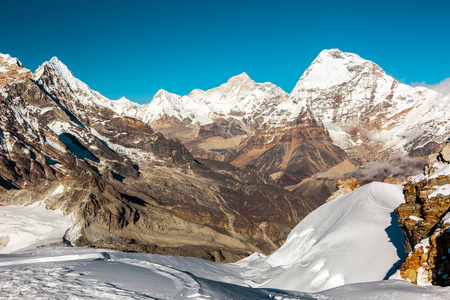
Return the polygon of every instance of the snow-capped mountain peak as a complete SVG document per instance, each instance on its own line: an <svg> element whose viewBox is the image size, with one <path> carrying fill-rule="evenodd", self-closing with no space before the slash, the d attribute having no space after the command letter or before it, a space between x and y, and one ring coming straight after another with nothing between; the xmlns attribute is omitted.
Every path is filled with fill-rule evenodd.
<svg viewBox="0 0 450 300"><path fill-rule="evenodd" d="M250 78L246 73L242 73L229 79L226 83L222 84L218 87L205 91L199 89L193 90L188 96L181 96L173 94L161 89L155 95L151 103L145 106L145 112L143 120L150 123L169 117L173 120L175 119L186 124L197 124L204 125L213 122L213 119L226 117L239 118L250 115L264 107L271 106L276 101L275 105L288 96L279 86L269 83L257 83Z"/></svg>
<svg viewBox="0 0 450 300"><path fill-rule="evenodd" d="M373 62L362 58L357 54L343 52L336 49L322 51L300 78L288 99L293 103L300 103L310 108L314 115L320 119L324 120L326 124L332 124L349 128L361 128L378 131L387 130L392 132L381 135L377 140L393 140L388 144L400 147L421 135L426 135L425 131L433 132L437 128L431 114L422 118L421 125L415 124L420 119L416 114L413 118L409 117L417 108L425 103L428 105L441 95L435 91L421 87L413 87L399 82L384 72L382 68ZM391 130L401 124L396 130ZM412 120L406 123L405 119Z"/></svg>
<svg viewBox="0 0 450 300"><path fill-rule="evenodd" d="M12 57L8 54L4 54L0 53L0 61L2 64L11 65L15 65L19 67L23 67L22 63L16 58ZM0 71L1 73L1 69Z"/></svg>
<svg viewBox="0 0 450 300"><path fill-rule="evenodd" d="M188 95L190 97L195 95L204 93L206 91L199 89L195 89L191 91Z"/></svg>
<svg viewBox="0 0 450 300"><path fill-rule="evenodd" d="M244 83L256 83L247 75L248 74L244 72L240 74L232 77L226 82L229 84L238 84L242 85Z"/></svg>
<svg viewBox="0 0 450 300"><path fill-rule="evenodd" d="M300 88L306 88L310 89L315 88L325 89L342 84L351 80L361 73L372 72L377 71L384 75L384 71L379 66L372 62L364 59L357 55L352 53L346 53L336 49L329 50L323 50L312 63L308 69L303 74L293 91L294 92Z"/></svg>
<svg viewBox="0 0 450 300"><path fill-rule="evenodd" d="M143 112L143 106L130 100L125 97L121 97L120 99L115 100L111 100L107 106L108 102L105 102L106 106L110 108L118 114L120 115L132 117L137 118L141 117L140 116Z"/></svg>
<svg viewBox="0 0 450 300"><path fill-rule="evenodd" d="M123 95L122 97L116 100L112 100L116 103L126 103L133 102L131 101L125 97Z"/></svg>
<svg viewBox="0 0 450 300"><path fill-rule="evenodd" d="M9 54L0 54L0 88L4 85L12 82L19 81L31 77L31 73L28 69L24 68L21 62L16 58L11 57Z"/></svg>
<svg viewBox="0 0 450 300"><path fill-rule="evenodd" d="M74 74L69 70L67 66L56 57L52 57L49 61L45 62L35 71L32 79L46 87L49 92L53 90L58 91L67 90L66 96L67 100L71 99L77 101L82 107L89 107L93 105L96 105L109 108L119 114L123 114L128 109L121 106L118 108L119 103L111 100L105 97L96 91L92 90L89 86L74 76ZM132 110L126 115L136 116L136 112ZM129 103L125 106L135 107L136 105ZM70 93L73 97L67 97ZM50 77L51 82L47 81Z"/></svg>
<svg viewBox="0 0 450 300"><path fill-rule="evenodd" d="M45 62L36 70L35 74L40 74L36 76L41 76L40 69L48 68L52 70L66 82L72 91L78 90L82 91L85 90L91 90L86 84L82 82L78 79L74 77L73 73L69 70L67 66L63 63L54 55L49 61Z"/></svg>
<svg viewBox="0 0 450 300"><path fill-rule="evenodd" d="M155 95L150 103L143 106L144 112L142 118L145 122L150 123L162 119L178 120L179 122L198 123L202 125L213 122L208 116L211 112L210 108L205 105L194 100L188 96L180 96L166 91L161 88Z"/></svg>

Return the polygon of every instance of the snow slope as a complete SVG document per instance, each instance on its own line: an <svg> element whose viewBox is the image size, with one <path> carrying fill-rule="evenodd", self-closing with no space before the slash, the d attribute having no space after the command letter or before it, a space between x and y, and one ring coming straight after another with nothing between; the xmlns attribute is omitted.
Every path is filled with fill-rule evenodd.
<svg viewBox="0 0 450 300"><path fill-rule="evenodd" d="M248 287L242 280L241 272L245 270L233 264L229 265L215 263L193 258L171 257L147 254L125 253L95 249L69 248L41 248L32 252L21 254L0 255L0 280L1 296L5 298L40 299L56 298L81 299L215 299L383 299L448 299L449 288L431 287L419 287L405 281L394 280L346 285L318 293L310 293L278 289L256 288Z"/></svg>
<svg viewBox="0 0 450 300"><path fill-rule="evenodd" d="M63 214L62 210L46 210L43 203L38 202L29 206L14 206L0 207L0 254L10 253L32 249L45 244L62 241L65 232L72 224L72 216Z"/></svg>
<svg viewBox="0 0 450 300"><path fill-rule="evenodd" d="M307 217L293 230L284 246L270 256L265 257L256 253L245 259L233 264L220 264L199 259L135 253L127 253L108 250L81 248L39 248L12 254L0 254L0 287L2 297L43 299L51 297L75 299L84 298L129 299L448 299L449 288L431 287L419 287L402 280L380 281L390 274L399 257L397 251L401 250L402 236L398 236L399 229L396 223L391 224L393 210L403 199L399 186L380 183L372 183L322 206ZM20 218L27 214L29 218L21 227L4 225L1 232L26 231L56 219L52 217L42 218L42 210L35 214L29 212L37 207L22 207L14 212ZM11 207L0 207L0 217L9 211ZM60 237L64 234L60 227Z"/></svg>
<svg viewBox="0 0 450 300"><path fill-rule="evenodd" d="M249 265L256 268L268 268L268 271L262 271L263 277L269 280L261 286L267 287L306 291L319 291L351 283L375 281L384 279L393 272L393 268L400 260L406 258L401 248L405 238L398 226L394 209L403 202L402 187L383 183L371 183L349 194L323 205L311 213L294 228L281 248L267 257L250 263ZM277 274L271 278L277 268Z"/></svg>

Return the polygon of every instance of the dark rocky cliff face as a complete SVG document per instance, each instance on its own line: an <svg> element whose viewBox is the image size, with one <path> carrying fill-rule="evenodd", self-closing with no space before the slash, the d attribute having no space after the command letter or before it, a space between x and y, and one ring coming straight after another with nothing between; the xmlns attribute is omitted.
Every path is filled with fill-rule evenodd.
<svg viewBox="0 0 450 300"><path fill-rule="evenodd" d="M450 196L448 191L450 188L450 175L446 172L435 173L437 168L442 169L449 165L443 164L436 164L425 167L425 171L426 177L418 181L409 180L404 187L405 203L399 206L396 210L400 226L403 230L406 236L405 243L405 250L409 255L400 270L400 274L403 278L407 279L416 284L426 284L431 283L437 285L446 286L450 285L450 265L447 258L450 250L450 234L448 231L450 228ZM438 159L442 162L447 163L443 158L450 144L448 144L439 154Z"/></svg>
<svg viewBox="0 0 450 300"><path fill-rule="evenodd" d="M167 138L139 120L127 117L120 117L113 111L97 103L105 100L82 83L64 73L58 62L43 64L31 79L19 77L5 81L0 87L0 203L4 205L42 201L50 208L59 208L74 215L74 226L67 231L66 239L75 245L110 248L127 251L139 251L175 255L195 256L217 261L234 261L256 251L268 254L278 248L284 241L291 229L315 207L307 202L282 188L271 179L252 168L239 169L226 163L195 159L180 141Z"/></svg>

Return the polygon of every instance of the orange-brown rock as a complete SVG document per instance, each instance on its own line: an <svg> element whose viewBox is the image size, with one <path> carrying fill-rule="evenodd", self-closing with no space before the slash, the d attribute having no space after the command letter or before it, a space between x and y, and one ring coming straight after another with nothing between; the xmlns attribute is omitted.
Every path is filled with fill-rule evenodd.
<svg viewBox="0 0 450 300"><path fill-rule="evenodd" d="M419 247L411 253L406 259L402 265L400 269L400 274L402 278L408 280L412 283L417 284L418 278L420 276L419 272L420 268L424 269L427 275L426 279L430 282L427 268L428 264L429 252L429 247L425 248L425 253L423 247Z"/></svg>
<svg viewBox="0 0 450 300"><path fill-rule="evenodd" d="M31 78L32 74L28 69L24 68L22 64L17 59L12 57L8 55L0 54L0 87L10 83L19 81Z"/></svg>
<svg viewBox="0 0 450 300"><path fill-rule="evenodd" d="M283 125L271 126L270 124L266 124L246 139L237 147L231 151L227 151L228 159L232 164L240 167L253 164L263 173L271 175L283 186L289 186L294 185L316 173L325 171L345 160L346 156L345 152L341 149L333 144L326 129L320 121L315 120L310 111L306 109L293 121L287 122Z"/></svg>
<svg viewBox="0 0 450 300"><path fill-rule="evenodd" d="M450 234L446 231L450 226L450 224L442 224L435 230L431 236L415 246L414 250L410 253L400 268L400 274L402 278L409 280L414 284L425 285L431 283L435 285L446 286L450 285L450 264L447 258L449 254L448 249L450 249Z"/></svg>
<svg viewBox="0 0 450 300"><path fill-rule="evenodd" d="M450 265L447 258L449 254L450 244L450 234L448 231L450 227L449 216L445 216L450 212L450 196L439 193L433 193L439 186L450 183L450 176L441 176L433 176L429 179L425 179L419 182L410 181L406 183L403 190L405 198L405 203L400 205L396 210L400 226L403 230L406 236L405 243L405 250L409 255L403 264L400 269L400 274L404 279L408 279L413 283L421 285L430 283L443 286L450 285ZM432 175L434 169L426 168L427 175Z"/></svg>
<svg viewBox="0 0 450 300"><path fill-rule="evenodd" d="M402 184L401 180L396 177L393 176L393 174L390 174L387 178L382 181L385 183L393 184L397 185L401 185Z"/></svg>
<svg viewBox="0 0 450 300"><path fill-rule="evenodd" d="M329 202L337 198L347 194L359 188L360 186L357 179L352 177L351 177L343 181L344 180L339 180L336 186L338 190L333 193L325 202Z"/></svg>

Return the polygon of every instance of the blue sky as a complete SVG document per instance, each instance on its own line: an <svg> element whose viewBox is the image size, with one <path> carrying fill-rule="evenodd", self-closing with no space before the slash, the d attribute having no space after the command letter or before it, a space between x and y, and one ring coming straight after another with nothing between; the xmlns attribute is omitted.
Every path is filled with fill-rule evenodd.
<svg viewBox="0 0 450 300"><path fill-rule="evenodd" d="M170 1L111 1L10 1L0 0L0 52L19 58L25 66L33 71L43 62L55 55L67 65L74 75L107 97L117 99L123 96L140 103L147 103L160 88L183 95L196 88L207 89L218 86L232 76L245 72L257 82L273 82L289 93L306 68L323 49L338 48L343 51L355 53L380 65L388 74L405 83L424 82L434 85L450 76L450 0L396 1L282 1L234 1Z"/></svg>

